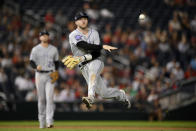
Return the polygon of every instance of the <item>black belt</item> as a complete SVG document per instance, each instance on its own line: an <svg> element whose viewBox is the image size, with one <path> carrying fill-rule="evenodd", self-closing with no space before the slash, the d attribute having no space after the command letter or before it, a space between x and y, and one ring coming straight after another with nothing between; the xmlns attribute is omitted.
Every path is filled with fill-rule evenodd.
<svg viewBox="0 0 196 131"><path fill-rule="evenodd" d="M83 62L78 65L79 67L79 68L85 65L91 61L86 61L84 62Z"/></svg>
<svg viewBox="0 0 196 131"><path fill-rule="evenodd" d="M48 73L53 71L51 70L47 71L41 70L42 71L38 71L36 72L43 73Z"/></svg>

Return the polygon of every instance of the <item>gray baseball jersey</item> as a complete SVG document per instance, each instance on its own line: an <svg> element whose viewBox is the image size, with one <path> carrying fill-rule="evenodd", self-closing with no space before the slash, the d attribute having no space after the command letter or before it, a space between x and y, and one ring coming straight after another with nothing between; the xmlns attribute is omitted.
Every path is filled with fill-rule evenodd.
<svg viewBox="0 0 196 131"><path fill-rule="evenodd" d="M94 101L95 93L96 93L103 97L104 98L108 99L109 98L116 98L117 100L124 101L126 98L125 94L124 94L119 90L115 88L106 88L106 86L100 75L104 67L104 63L99 59L96 59L88 63L81 68L82 75L83 75L88 85L88 97L92 99L92 101ZM69 40L72 52L74 56L81 56L87 54L88 52L82 49L77 47L77 43L80 41L85 41L90 44L93 44L100 45L100 40L98 32L96 30L89 28L88 34L86 35L82 34L78 29L74 30L69 36Z"/></svg>
<svg viewBox="0 0 196 131"><path fill-rule="evenodd" d="M38 95L38 116L40 124L40 128L43 128L47 125L53 125L54 103L53 105L54 83L51 83L50 72L36 72L35 77L36 86ZM57 48L49 44L48 47L44 47L40 45L42 44L39 44L33 48L30 55L30 60L32 60L37 64L35 65L39 65L43 68L40 70L45 71L53 71L55 70L55 66L54 62L57 61L58 61L59 57L58 53Z"/></svg>
<svg viewBox="0 0 196 131"><path fill-rule="evenodd" d="M47 48L46 48L42 46L40 45L42 44L39 44L33 48L30 56L30 60L33 60L36 64L37 65L41 65L42 69L42 70L47 71L51 70L55 70L55 66L54 61L58 61L59 57L58 53L57 48L52 45L49 44Z"/></svg>
<svg viewBox="0 0 196 131"><path fill-rule="evenodd" d="M83 50L79 49L78 48L76 45L79 41L85 41L91 44L101 45L100 44L100 40L99 35L97 31L91 28L90 27L87 35L82 34L78 29L77 29L70 33L69 37L69 41L73 55L76 56L81 56L86 54L89 53Z"/></svg>

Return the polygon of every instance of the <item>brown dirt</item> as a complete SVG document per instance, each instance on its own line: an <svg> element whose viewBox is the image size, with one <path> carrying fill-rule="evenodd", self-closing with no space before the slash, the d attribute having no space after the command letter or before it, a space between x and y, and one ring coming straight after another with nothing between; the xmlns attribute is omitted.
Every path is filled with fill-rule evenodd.
<svg viewBox="0 0 196 131"><path fill-rule="evenodd" d="M196 131L196 128L192 128L178 127L145 127L129 126L79 126L81 127L77 126L56 126L53 128L60 129L98 129L102 130L100 129L113 130L111 129L115 130L113 129L122 130L158 130L162 131L169 130L179 130L192 131ZM0 128L38 128L38 126L0 126Z"/></svg>

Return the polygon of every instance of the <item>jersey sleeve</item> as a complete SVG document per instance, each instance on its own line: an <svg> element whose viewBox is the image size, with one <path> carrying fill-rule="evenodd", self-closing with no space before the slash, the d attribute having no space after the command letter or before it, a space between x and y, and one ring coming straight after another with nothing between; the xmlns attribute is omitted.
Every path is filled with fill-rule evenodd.
<svg viewBox="0 0 196 131"><path fill-rule="evenodd" d="M95 31L94 34L94 44L99 45L100 45L100 39L99 35L97 31Z"/></svg>
<svg viewBox="0 0 196 131"><path fill-rule="evenodd" d="M78 42L82 41L82 36L78 34L74 33L69 35L69 40L70 44L74 44L75 46Z"/></svg>
<svg viewBox="0 0 196 131"><path fill-rule="evenodd" d="M34 61L35 63L36 61L36 52L35 48L33 48L30 54L30 60Z"/></svg>

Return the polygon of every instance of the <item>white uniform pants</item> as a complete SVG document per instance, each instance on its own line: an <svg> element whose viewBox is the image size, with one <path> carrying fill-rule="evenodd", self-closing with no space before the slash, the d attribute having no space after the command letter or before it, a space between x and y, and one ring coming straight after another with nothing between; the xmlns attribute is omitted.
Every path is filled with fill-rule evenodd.
<svg viewBox="0 0 196 131"><path fill-rule="evenodd" d="M54 84L51 83L50 73L42 73L36 72L35 79L36 77L36 85L38 97L38 117L40 124L41 127L45 126L46 122L47 124L48 125L52 125L53 123L54 105L53 100Z"/></svg>
<svg viewBox="0 0 196 131"><path fill-rule="evenodd" d="M81 71L88 85L88 97L90 97L93 101L96 93L101 96L101 97L105 99L109 99L113 98L120 101L124 101L126 98L125 94L122 93L119 89L115 88L107 88L105 84L100 75L104 67L104 63L102 61L98 60L94 60L84 65L81 69Z"/></svg>

